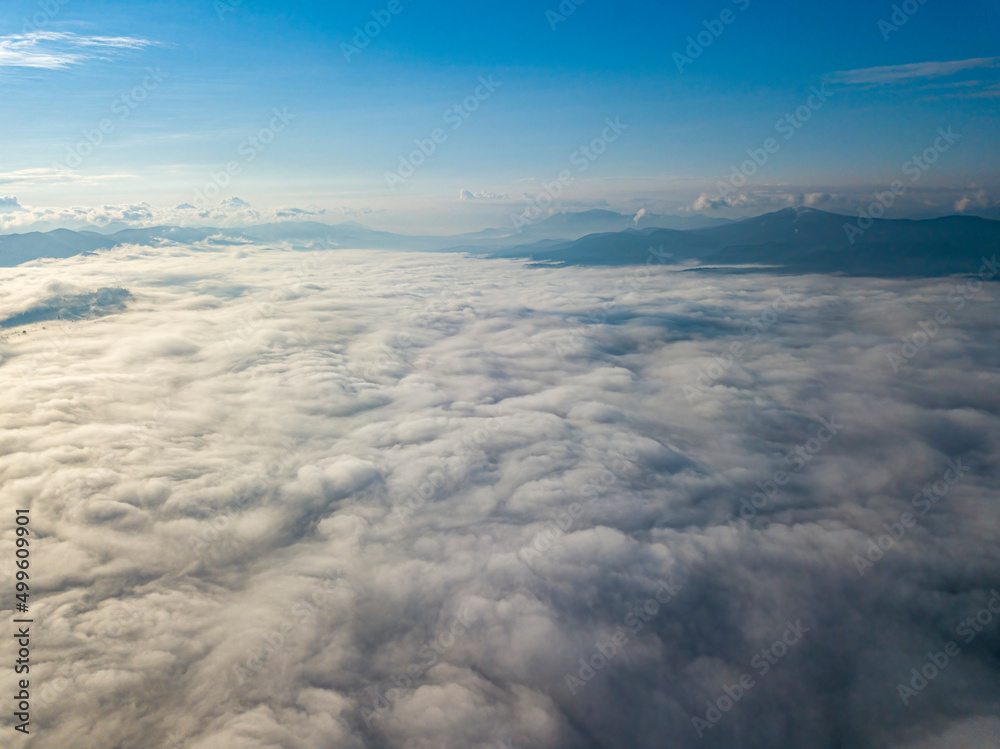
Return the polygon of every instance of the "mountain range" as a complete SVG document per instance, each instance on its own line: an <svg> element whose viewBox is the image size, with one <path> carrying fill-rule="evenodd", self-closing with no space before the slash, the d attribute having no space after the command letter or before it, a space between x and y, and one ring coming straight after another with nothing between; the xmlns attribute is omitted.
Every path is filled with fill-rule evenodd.
<svg viewBox="0 0 1000 749"><path fill-rule="evenodd" d="M0 236L0 266L11 266L41 258L64 258L125 244L152 246L168 243L198 244L288 243L295 247L467 252L495 257L522 258L538 263L585 265L639 265L651 260L690 263L699 268L808 272L879 276L933 276L974 272L984 256L991 258L1000 251L1000 222L969 216L955 216L926 220L874 220L862 227L855 218L807 208L790 208L737 222L700 216L680 217L641 213L635 216L600 210L557 214L519 230L499 229L449 236L410 236L374 230L352 221L333 225L310 222L283 222L236 229L161 227L126 229L109 234L61 229Z"/></svg>
<svg viewBox="0 0 1000 749"><path fill-rule="evenodd" d="M808 208L791 208L716 227L683 231L661 228L594 234L566 242L540 242L501 250L496 256L525 258L538 262L581 265L620 265L643 264L653 257L660 263L667 256L674 262L693 261L700 267L765 266L769 272L808 272L874 276L935 276L972 272L980 267L983 255L989 258L1000 251L1000 222L969 216L954 216L925 220L874 220L866 229L858 226L857 219Z"/></svg>

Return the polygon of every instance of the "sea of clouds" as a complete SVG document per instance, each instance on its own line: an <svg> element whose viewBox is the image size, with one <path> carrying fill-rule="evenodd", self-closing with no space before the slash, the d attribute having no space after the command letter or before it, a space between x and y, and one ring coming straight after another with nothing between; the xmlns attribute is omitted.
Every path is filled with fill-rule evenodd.
<svg viewBox="0 0 1000 749"><path fill-rule="evenodd" d="M896 280L685 272L673 268L551 268L459 256L253 247L135 247L0 270L0 319L50 299L121 285L135 296L127 311L75 322L50 321L0 332L0 618L11 620L14 508L30 507L32 528L32 734L13 733L10 699L0 713L3 746L86 749L619 747L976 749L994 745L1000 726L1000 636L995 622L962 632L1000 589L1000 330L1000 286L957 279ZM4 695L13 694L14 642L0 643ZM961 648L932 678L924 667L951 641Z"/></svg>

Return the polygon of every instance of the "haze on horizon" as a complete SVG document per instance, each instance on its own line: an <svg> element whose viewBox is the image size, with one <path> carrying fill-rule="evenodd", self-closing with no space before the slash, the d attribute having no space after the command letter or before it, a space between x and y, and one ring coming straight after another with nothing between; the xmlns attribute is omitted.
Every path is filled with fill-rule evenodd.
<svg viewBox="0 0 1000 749"><path fill-rule="evenodd" d="M572 0L542 6L522 0L491 9L446 1L429 7L403 0L363 4L185 0L144 2L141 14L122 1L93 5L63 0L13 1L0 8L0 76L4 159L0 182L0 232L24 231L40 220L67 226L84 214L95 222L212 224L307 218L333 223L347 219L402 233L449 234L511 224L511 216L538 201L548 210L612 209L621 212L740 217L800 204L851 215L898 179L907 187L886 213L892 217L927 217L957 213L1000 218L997 38L1000 9L985 0L953 4L911 1L906 12L856 0L821 9L788 1L762 5L753 0L690 3L678 8L650 2L623 8ZM914 165L939 139L939 128L959 138L931 164Z"/></svg>

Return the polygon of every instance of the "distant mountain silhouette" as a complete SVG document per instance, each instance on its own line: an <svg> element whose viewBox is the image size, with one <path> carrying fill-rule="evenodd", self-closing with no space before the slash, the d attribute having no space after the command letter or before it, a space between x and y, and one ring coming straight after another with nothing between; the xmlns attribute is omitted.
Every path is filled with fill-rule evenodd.
<svg viewBox="0 0 1000 749"><path fill-rule="evenodd" d="M0 266L11 266L42 257L63 258L129 243L150 246L173 242L185 244L288 243L300 248L409 250L414 251L459 251L560 264L616 265L692 261L704 266L769 266L782 272L812 272L886 276L934 276L978 270L981 257L1000 253L1000 222L974 217L956 216L927 220L876 220L860 231L855 218L806 208L791 208L735 222L698 217L674 217L644 214L639 218L602 210L555 214L520 231L497 229L452 236L409 236L374 230L353 222L330 225L313 222L274 223L236 229L164 227L122 230L111 234L64 230L0 236ZM596 226L612 229L586 232Z"/></svg>
<svg viewBox="0 0 1000 749"><path fill-rule="evenodd" d="M8 267L39 258L63 258L126 244L153 246L166 242L188 243L209 242L222 244L234 242L311 242L331 248L490 252L507 247L545 240L571 241L596 232L615 232L636 227L635 217L610 211L597 210L574 213L558 213L518 231L512 226L450 236L409 236L374 230L355 222L345 222L333 225L309 221L272 223L242 228L190 228L167 226L122 229L112 232L106 230L66 230L0 235L0 267ZM646 226L653 222L669 228L700 228L723 225L729 221L700 216L678 217L644 214L637 224Z"/></svg>
<svg viewBox="0 0 1000 749"><path fill-rule="evenodd" d="M641 264L652 258L661 263L663 254L671 253L674 262L693 259L702 265L773 266L784 272L844 273L850 275L901 276L934 276L978 271L982 257L1000 253L1000 222L975 217L955 216L929 220L876 220L865 232L849 234L844 225L857 227L856 218L805 208L789 209L717 227L683 232L661 229L633 230L587 236L571 242L517 246L495 254L502 257L522 257L543 262L567 264L616 265Z"/></svg>
<svg viewBox="0 0 1000 749"><path fill-rule="evenodd" d="M734 223L727 219L711 218L700 215L686 216L668 216L656 214L644 213L640 216L621 214L613 211L596 209L581 212L557 213L540 222L523 228L521 233L544 232L564 232L558 236L566 236L566 231L581 231L585 234L603 232L623 231L628 229L661 228L680 230L691 230L725 226Z"/></svg>

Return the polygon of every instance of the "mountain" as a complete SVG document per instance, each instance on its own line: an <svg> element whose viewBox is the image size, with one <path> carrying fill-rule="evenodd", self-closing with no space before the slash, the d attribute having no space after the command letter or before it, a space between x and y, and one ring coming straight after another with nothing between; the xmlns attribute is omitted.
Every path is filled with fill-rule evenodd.
<svg viewBox="0 0 1000 749"><path fill-rule="evenodd" d="M563 212L554 214L541 221L524 225L516 229L490 229L480 233L461 235L449 239L462 240L462 244L455 242L448 248L471 250L524 245L543 240L554 240L571 241L591 234L619 232L653 227L680 230L690 230L724 226L733 222L727 219L710 218L702 215L676 216L643 213L635 215L622 214L612 211L595 209L579 212Z"/></svg>
<svg viewBox="0 0 1000 749"><path fill-rule="evenodd" d="M974 217L956 216L927 220L876 220L862 232L855 218L806 208L784 210L720 226L683 232L663 229L630 230L592 235L577 240L545 246L527 245L507 249L495 255L503 257L521 257L543 262L567 264L624 265L645 263L651 256L651 248L656 248L658 258L671 253L674 261L693 260L703 265L751 266L764 264L785 272L814 272L880 276L932 276L972 272L980 267L981 257L1000 253L1000 222Z"/></svg>
<svg viewBox="0 0 1000 749"><path fill-rule="evenodd" d="M649 229L641 231L631 229L621 232L593 234L571 242L548 242L514 247L494 253L494 257L527 258L534 260L565 264L596 265L618 265L643 264L651 255L652 249L664 248L664 252L674 255L676 261L706 256L717 250L717 246L709 240L701 239L697 233L668 229Z"/></svg>
<svg viewBox="0 0 1000 749"><path fill-rule="evenodd" d="M517 231L513 226L451 236L409 236L374 230L352 221L332 225L309 221L272 223L236 229L161 226L142 228L124 228L113 232L92 227L75 231L63 229L21 234L0 235L0 267L14 265L40 258L62 258L125 244L153 246L166 242L188 243L209 242L216 244L243 241L260 243L283 242L324 245L333 248L441 251L493 252L506 247L545 240L571 241L596 232L616 232L636 227L636 217L609 211L598 210L575 213L560 213ZM678 217L643 214L637 223L647 225L653 222L674 228L699 228L724 225L728 221L700 216Z"/></svg>
<svg viewBox="0 0 1000 749"><path fill-rule="evenodd" d="M630 229L659 228L679 230L692 230L724 226L733 223L727 219L711 218L700 215L686 216L669 216L642 212L636 215L627 215L605 210L590 210L582 212L558 213L538 223L524 228L523 233L551 234L566 238L571 234L585 235L593 233L623 231Z"/></svg>
<svg viewBox="0 0 1000 749"><path fill-rule="evenodd" d="M0 236L0 266L11 266L39 258L63 258L125 244L154 246L172 242L187 244L288 243L297 248L335 248L423 251L458 251L560 264L616 265L643 264L651 260L694 261L702 266L769 266L784 272L812 272L883 276L933 276L974 271L982 257L1000 253L1000 222L974 217L956 216L927 220L877 220L862 231L854 218L806 208L784 210L736 222L716 221L702 217L668 217L644 214L640 220L608 210L556 214L519 232L496 230L447 237L409 236L374 230L353 222L330 225L312 222L273 223L237 229L161 227L124 230L105 235L89 231L59 230ZM635 227L648 221L686 226L709 222L700 228ZM597 226L614 228L581 235L580 231Z"/></svg>
<svg viewBox="0 0 1000 749"><path fill-rule="evenodd" d="M111 234L100 234L96 232L59 229L47 232L32 232L21 234L0 235L0 267L9 267L40 258L64 258L126 244L145 246L156 246L165 243L193 244L203 242L218 244L253 242L265 244L285 241L324 245L331 248L343 247L361 249L428 249L441 242L440 238L410 237L372 230L359 224L349 223L329 225L312 222L286 222L235 229L199 228L164 226L122 230Z"/></svg>
<svg viewBox="0 0 1000 749"><path fill-rule="evenodd" d="M112 287L104 287L95 292L75 295L60 295L52 296L24 311L10 316L0 321L0 328L18 327L38 322L61 320L76 320L107 315L125 310L127 302L132 300L133 296L127 289Z"/></svg>
<svg viewBox="0 0 1000 749"><path fill-rule="evenodd" d="M96 233L85 231L77 232L66 229L57 229L49 232L33 232L0 236L0 266L9 267L40 258L64 258L113 246L106 237Z"/></svg>

